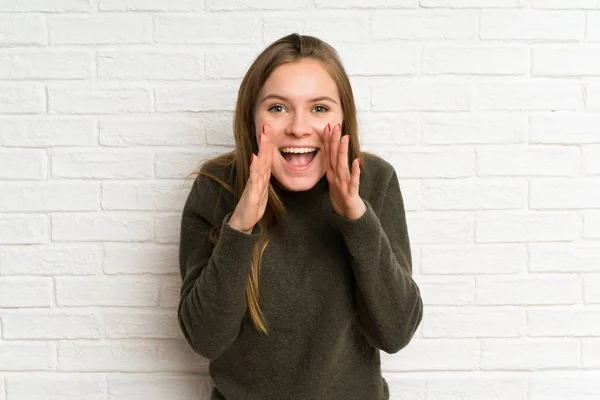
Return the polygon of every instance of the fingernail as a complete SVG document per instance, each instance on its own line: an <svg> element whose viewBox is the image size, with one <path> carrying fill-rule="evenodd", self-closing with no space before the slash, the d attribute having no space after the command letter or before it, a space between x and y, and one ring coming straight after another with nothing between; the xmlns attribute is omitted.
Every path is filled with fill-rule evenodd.
<svg viewBox="0 0 600 400"><path fill-rule="evenodd" d="M327 125L327 130L330 131L331 129L329 122Z"/></svg>
<svg viewBox="0 0 600 400"><path fill-rule="evenodd" d="M342 123L338 124L340 132L341 130L341 124Z"/></svg>
<svg viewBox="0 0 600 400"><path fill-rule="evenodd" d="M265 130L264 127L265 129L265 124L263 124L262 127L262 132L266 131Z"/></svg>
<svg viewBox="0 0 600 400"><path fill-rule="evenodd" d="M253 162L255 158L254 152L251 156L251 162Z"/></svg>

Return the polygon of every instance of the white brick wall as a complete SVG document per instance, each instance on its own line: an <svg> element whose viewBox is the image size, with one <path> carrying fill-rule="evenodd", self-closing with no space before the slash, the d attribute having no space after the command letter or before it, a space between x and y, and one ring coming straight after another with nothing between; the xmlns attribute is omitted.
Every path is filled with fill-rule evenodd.
<svg viewBox="0 0 600 400"><path fill-rule="evenodd" d="M413 248L414 270L425 301L425 317L412 343L398 355L382 354L384 372L395 400L596 400L600 399L600 18L600 0L238 0L1 0L0 5L0 400L68 399L97 400L208 399L211 388L206 362L187 347L175 319L180 285L177 262L180 211L190 186L183 178L202 160L232 148L231 119L239 83L251 60L270 42L293 31L319 36L337 47L351 78L359 112L363 146L394 163L401 181Z"/></svg>

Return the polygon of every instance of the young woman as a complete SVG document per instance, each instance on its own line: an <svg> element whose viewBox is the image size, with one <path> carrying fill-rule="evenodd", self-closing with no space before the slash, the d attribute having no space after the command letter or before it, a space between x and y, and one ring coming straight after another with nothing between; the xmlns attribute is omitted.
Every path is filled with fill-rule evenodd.
<svg viewBox="0 0 600 400"><path fill-rule="evenodd" d="M338 55L330 45L314 37L291 34L272 43L254 61L241 83L234 118L235 150L202 164L184 207L181 227L180 262L182 285L178 316L182 331L193 350L210 361L209 370L214 386L212 399L283 400L377 400L389 398L388 384L381 374L380 350L395 354L409 343L422 319L422 303L419 288L412 278L411 256L402 196L394 168L380 157L360 151L355 107L351 85Z"/></svg>

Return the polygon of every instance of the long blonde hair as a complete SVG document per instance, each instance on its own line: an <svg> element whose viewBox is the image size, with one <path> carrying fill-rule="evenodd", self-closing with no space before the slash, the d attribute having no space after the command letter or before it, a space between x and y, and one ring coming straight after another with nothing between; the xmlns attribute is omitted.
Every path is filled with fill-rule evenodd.
<svg viewBox="0 0 600 400"><path fill-rule="evenodd" d="M349 79L336 50L325 42L315 37L293 33L274 42L261 52L253 62L242 80L238 94L233 125L235 144L235 150L203 162L207 164L233 166L235 180L231 185L215 176L199 169L190 175L200 174L215 180L234 196L235 205L239 200L249 178L250 157L252 153L258 154L255 132L254 111L260 90L272 72L279 66L285 63L294 62L304 58L309 58L319 61L337 84L343 112L343 121L342 134L350 135L348 157L349 167L354 159L361 156L358 135L358 125L353 94ZM285 209L271 182L268 189L268 199L264 215L259 222L260 234L257 244L254 249L251 264L251 268L246 285L247 302L252 322L257 330L267 334L266 322L259 305L259 285L260 265L263 253L276 233L276 229L285 214ZM209 236L213 244L217 243L220 226L214 226Z"/></svg>

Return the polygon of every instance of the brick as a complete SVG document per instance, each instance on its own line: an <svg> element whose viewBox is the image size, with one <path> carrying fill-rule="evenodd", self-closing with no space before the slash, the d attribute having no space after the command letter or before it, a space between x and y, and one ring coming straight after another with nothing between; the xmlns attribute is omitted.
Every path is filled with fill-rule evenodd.
<svg viewBox="0 0 600 400"><path fill-rule="evenodd" d="M71 85L53 86L48 86L49 112L55 114L124 114L150 112L152 108L151 96L149 89L141 87L120 87L113 84L87 83L75 86Z"/></svg>
<svg viewBox="0 0 600 400"><path fill-rule="evenodd" d="M174 275L170 276L166 276L160 280L160 307L173 308L179 307L178 306L180 298L181 285L182 287L181 277L178 275Z"/></svg>
<svg viewBox="0 0 600 400"><path fill-rule="evenodd" d="M232 151L235 145L235 142L233 130L233 113L229 112L212 112L208 113L202 114L206 127L206 144L211 145L228 146Z"/></svg>
<svg viewBox="0 0 600 400"><path fill-rule="evenodd" d="M421 256L420 271L424 274L512 274L526 271L527 265L527 247L519 244L500 245L494 244L477 244L475 245L429 246L421 248Z"/></svg>
<svg viewBox="0 0 600 400"><path fill-rule="evenodd" d="M547 371L543 373L534 373L530 376L529 395L529 400L561 400L569 398L580 400L596 400L598 397L598 376L597 371Z"/></svg>
<svg viewBox="0 0 600 400"><path fill-rule="evenodd" d="M466 111L471 108L472 98L471 90L467 84L461 83L433 81L428 78L420 79L388 78L384 80L374 80L371 86L373 111ZM397 95L403 93L402 97Z"/></svg>
<svg viewBox="0 0 600 400"><path fill-rule="evenodd" d="M411 243L416 244L460 244L471 243L473 239L473 221L471 215L463 214L455 212L449 213L420 213L407 215L407 224L409 228Z"/></svg>
<svg viewBox="0 0 600 400"><path fill-rule="evenodd" d="M45 150L31 149L26 150L18 149L10 150L0 150L0 180L39 180L46 179L47 173L47 155Z"/></svg>
<svg viewBox="0 0 600 400"><path fill-rule="evenodd" d="M201 145L205 143L205 131L207 127L206 121L199 116L191 118L181 117L150 117L107 119L100 119L99 124L99 144L106 146L170 146Z"/></svg>
<svg viewBox="0 0 600 400"><path fill-rule="evenodd" d="M566 77L577 76L596 76L600 75L599 69L600 65L600 47L587 44L572 44L570 45L536 45L532 46L531 54L532 75L551 76L562 76Z"/></svg>
<svg viewBox="0 0 600 400"><path fill-rule="evenodd" d="M184 52L166 51L140 51L122 50L99 51L98 58L98 77L102 79L133 80L137 79L152 80L202 80L204 75L204 56L200 53L189 51Z"/></svg>
<svg viewBox="0 0 600 400"><path fill-rule="evenodd" d="M0 343L0 370L7 371L45 371L54 370L57 364L56 349L55 344L50 342L8 342L4 341Z"/></svg>
<svg viewBox="0 0 600 400"><path fill-rule="evenodd" d="M536 337L540 336L555 337L574 336L578 337L593 336L600 336L600 308L589 306L583 309L579 306L563 306L551 307L545 306L543 307L530 307L527 309L528 335Z"/></svg>
<svg viewBox="0 0 600 400"><path fill-rule="evenodd" d="M385 372L383 375L387 382L390 395L390 399L417 400L425 400L426 392L426 379L421 376L414 376L409 373L404 372L398 373Z"/></svg>
<svg viewBox="0 0 600 400"><path fill-rule="evenodd" d="M48 219L46 215L25 214L21 215L15 214L9 215L0 215L0 244L40 244L45 243L49 240L48 225Z"/></svg>
<svg viewBox="0 0 600 400"><path fill-rule="evenodd" d="M109 375L108 379L110 390L110 400L159 400L167 398L171 400L186 400L194 398L210 398L212 390L212 385L209 378L185 375L168 375L162 376L154 374L150 375Z"/></svg>
<svg viewBox="0 0 600 400"><path fill-rule="evenodd" d="M91 53L87 51L59 50L33 49L2 49L0 52L0 79L86 79L92 77L92 67L94 62Z"/></svg>
<svg viewBox="0 0 600 400"><path fill-rule="evenodd" d="M437 7L452 8L515 8L521 8L526 6L528 0L421 0L420 3L422 7L431 8Z"/></svg>
<svg viewBox="0 0 600 400"><path fill-rule="evenodd" d="M475 154L471 149L435 150L415 150L403 151L390 150L381 155L389 160L397 172L399 178L458 178L474 176L475 172Z"/></svg>
<svg viewBox="0 0 600 400"><path fill-rule="evenodd" d="M498 148L477 148L477 171L479 176L495 176L510 177L514 176L537 177L573 177L578 176L580 168L580 149L575 146L557 146L531 147L524 149L504 147Z"/></svg>
<svg viewBox="0 0 600 400"><path fill-rule="evenodd" d="M499 242L528 242L551 241L567 241L574 240L578 234L578 217L575 212L561 211L520 211L485 211L478 214L475 219L475 240L480 243Z"/></svg>
<svg viewBox="0 0 600 400"><path fill-rule="evenodd" d="M524 143L529 126L526 116L491 113L479 113L465 115L460 114L456 115L447 114L441 115L433 115L427 114L422 116L422 127L421 138L423 143L430 144L504 144Z"/></svg>
<svg viewBox="0 0 600 400"><path fill-rule="evenodd" d="M600 304L600 274L582 274L583 280L583 284L584 302L587 304Z"/></svg>
<svg viewBox="0 0 600 400"><path fill-rule="evenodd" d="M99 0L99 9L102 11L199 11L203 9L201 1L195 0Z"/></svg>
<svg viewBox="0 0 600 400"><path fill-rule="evenodd" d="M127 183L111 182L103 184L102 191L103 195L102 204L103 209L108 210L135 210L158 211L178 211L182 210L190 191L191 184L180 182L155 182Z"/></svg>
<svg viewBox="0 0 600 400"><path fill-rule="evenodd" d="M104 272L107 274L160 274L179 273L175 266L178 265L178 246L158 246L154 244L147 245L134 246L130 244L124 245L109 245L105 246L104 255Z"/></svg>
<svg viewBox="0 0 600 400"><path fill-rule="evenodd" d="M566 3L560 0L531 0L531 4L532 8L549 9L600 9L600 1L596 0L571 0L570 2Z"/></svg>
<svg viewBox="0 0 600 400"><path fill-rule="evenodd" d="M30 373L25 375L12 375L7 378L7 392L10 398L29 400L47 398L54 398L64 400L105 400L108 395L108 387L106 379L103 375L42 373Z"/></svg>
<svg viewBox="0 0 600 400"><path fill-rule="evenodd" d="M138 372L174 372L182 370L207 373L207 362L192 351L181 342L176 344L173 340L162 343L137 343L113 341L109 342L85 342L75 341L59 343L58 353L59 357L58 370L64 371Z"/></svg>
<svg viewBox="0 0 600 400"><path fill-rule="evenodd" d="M478 110L507 111L552 111L556 110L575 111L579 109L582 102L581 84L575 81L554 81L546 79L538 79L540 80L492 82L476 83L475 88L477 99L476 106Z"/></svg>
<svg viewBox="0 0 600 400"><path fill-rule="evenodd" d="M507 400L526 399L528 388L528 377L524 373L515 374L508 374L495 372L491 373L477 373L470 372L458 374L458 373L433 376L427 379L427 400L479 400L483 399L490 400Z"/></svg>
<svg viewBox="0 0 600 400"><path fill-rule="evenodd" d="M355 76L351 76L349 77L353 92L355 100L355 104L357 112L361 112L368 111L372 109L371 102L371 88L372 78L368 78Z"/></svg>
<svg viewBox="0 0 600 400"><path fill-rule="evenodd" d="M532 115L530 118L530 133L529 140L533 143L564 144L575 144L600 143L600 138L595 127L600 125L600 116L591 114L579 114L575 115Z"/></svg>
<svg viewBox="0 0 600 400"><path fill-rule="evenodd" d="M369 17L369 13L344 13L325 11L316 13L308 11L280 12L274 11L264 14L264 39L265 43L269 44L282 37L291 33L308 34L319 38L334 46L343 43L366 43L371 41Z"/></svg>
<svg viewBox="0 0 600 400"><path fill-rule="evenodd" d="M256 49L252 47L244 46L241 48L231 46L223 49L211 49L206 51L205 62L206 66L205 73L207 79L242 79L254 60L260 54L260 49Z"/></svg>
<svg viewBox="0 0 600 400"><path fill-rule="evenodd" d="M155 217L154 222L155 229L154 232L154 239L157 243L170 244L174 244L179 243L180 238L181 224L181 217L180 213L173 215L168 215L157 217Z"/></svg>
<svg viewBox="0 0 600 400"><path fill-rule="evenodd" d="M518 337L524 335L526 323L525 310L518 307L505 306L499 307L472 307L468 306L462 307L439 307L429 307L429 312L424 316L421 328L424 337L431 338L473 338L496 337Z"/></svg>
<svg viewBox="0 0 600 400"><path fill-rule="evenodd" d="M534 180L530 182L530 208L537 209L573 209L596 208L600 202L600 180L593 180L589 179L581 180L562 180Z"/></svg>
<svg viewBox="0 0 600 400"><path fill-rule="evenodd" d="M56 178L113 179L146 179L152 176L152 167L153 155L148 150L110 149L105 150L55 149L51 155L51 160L52 176Z"/></svg>
<svg viewBox="0 0 600 400"><path fill-rule="evenodd" d="M152 33L152 20L150 16L144 15L92 15L88 16L74 15L64 15L60 16L48 16L49 32L49 40L51 44L81 44L85 45L104 44L124 44L149 43Z"/></svg>
<svg viewBox="0 0 600 400"><path fill-rule="evenodd" d="M157 365L156 358L156 345L149 343L124 343L112 342L68 341L60 341L58 349L58 371L95 372L154 372Z"/></svg>
<svg viewBox="0 0 600 400"><path fill-rule="evenodd" d="M485 339L481 341L480 368L487 370L538 370L558 368L564 368L575 369L579 367L581 352L581 346L579 340L573 339Z"/></svg>
<svg viewBox="0 0 600 400"><path fill-rule="evenodd" d="M0 15L0 44L5 45L42 45L47 43L47 30L44 17L40 15L29 15L8 14L4 15ZM0 12L6 11L7 4L4 2L0 4Z"/></svg>
<svg viewBox="0 0 600 400"><path fill-rule="evenodd" d="M600 211L583 211L583 238L600 238Z"/></svg>
<svg viewBox="0 0 600 400"><path fill-rule="evenodd" d="M462 305L474 304L475 300L475 281L473 277L451 277L449 276L433 277L426 276L416 279L421 293L424 305L453 305L457 306Z"/></svg>
<svg viewBox="0 0 600 400"><path fill-rule="evenodd" d="M348 0L344 1L336 0L315 0L315 4L317 8L387 8L417 8L419 4L419 0L374 0L368 3L360 0Z"/></svg>
<svg viewBox="0 0 600 400"><path fill-rule="evenodd" d="M237 97L238 85L227 82L220 83L209 83L180 86L160 87L155 89L155 95L156 99L155 106L157 112L189 112L212 111L233 111L235 107L235 102Z"/></svg>
<svg viewBox="0 0 600 400"><path fill-rule="evenodd" d="M68 245L54 243L46 246L6 246L0 253L0 275L45 275L49 276L68 275L93 275L98 274L102 271L103 253L102 248L96 245Z"/></svg>
<svg viewBox="0 0 600 400"><path fill-rule="evenodd" d="M417 10L396 11L382 10L373 11L371 20L372 26L372 37L377 40L388 39L410 39L414 40L423 39L441 39L445 40L460 39L477 39L477 15L471 12L451 10L447 11Z"/></svg>
<svg viewBox="0 0 600 400"><path fill-rule="evenodd" d="M0 308L33 307L50 307L52 304L52 280L49 278L34 278L0 277ZM3 324L6 324L6 316L3 316ZM4 335L6 335L6 329L4 329Z"/></svg>
<svg viewBox="0 0 600 400"><path fill-rule="evenodd" d="M584 170L586 175L600 175L600 145L589 145L583 147L584 166Z"/></svg>
<svg viewBox="0 0 600 400"><path fill-rule="evenodd" d="M137 312L133 313L129 312L109 312L105 314L106 330L107 337L113 339L143 338L146 339L184 339L177 320L177 314L170 311L153 311L151 312Z"/></svg>
<svg viewBox="0 0 600 400"><path fill-rule="evenodd" d="M414 116L407 116L395 113L361 113L358 117L361 142L364 144L371 145L385 144L390 145L394 144L399 145L412 145L417 144L419 140L420 130L419 123Z"/></svg>
<svg viewBox="0 0 600 400"><path fill-rule="evenodd" d="M45 182L37 183L4 183L2 188L6 191L0 199L0 212L32 212L55 211L88 211L100 209L100 185L92 183L78 183L78 184L58 182L47 183Z"/></svg>
<svg viewBox="0 0 600 400"><path fill-rule="evenodd" d="M591 339L582 339L582 368L598 368L600 365L600 339L596 338Z"/></svg>
<svg viewBox="0 0 600 400"><path fill-rule="evenodd" d="M134 215L129 212L125 213L109 212L111 213L72 213L54 214L52 217L52 241L59 241L129 241L133 242L140 241L146 241L152 239L153 226L152 217L143 215ZM94 226L94 230L89 228Z"/></svg>
<svg viewBox="0 0 600 400"><path fill-rule="evenodd" d="M335 47L346 67L346 71L350 75L416 75L419 71L420 58L419 56L418 47L413 45L404 45L381 43L371 43L354 45L342 44Z"/></svg>
<svg viewBox="0 0 600 400"><path fill-rule="evenodd" d="M422 51L422 58L421 71L426 75L456 74L475 75L526 75L529 69L529 52L527 47L504 47L488 45L484 46L447 46L425 47Z"/></svg>
<svg viewBox="0 0 600 400"><path fill-rule="evenodd" d="M574 274L568 275L562 274L558 275L538 276L490 276L484 277L479 275L476 279L477 305L547 305L574 304L579 302L580 292L579 277Z"/></svg>
<svg viewBox="0 0 600 400"><path fill-rule="evenodd" d="M475 340L451 339L413 339L402 351L403 357L398 357L381 352L382 371L445 371L468 370L477 369L478 365L478 361L479 343Z"/></svg>
<svg viewBox="0 0 600 400"><path fill-rule="evenodd" d="M422 187L421 210L454 210L508 209L521 208L527 204L527 181L496 179L456 179L454 180L426 180Z"/></svg>
<svg viewBox="0 0 600 400"><path fill-rule="evenodd" d="M44 116L42 117L20 117L4 118L0 119L0 145L11 147L38 147L71 146L88 146L94 144L94 125L93 121L88 119L68 118L57 118Z"/></svg>
<svg viewBox="0 0 600 400"><path fill-rule="evenodd" d="M587 22L586 39L588 43L600 42L600 11L591 11L587 13Z"/></svg>
<svg viewBox="0 0 600 400"><path fill-rule="evenodd" d="M481 18L480 39L513 40L533 40L564 41L582 41L585 34L585 13L578 11L553 11L531 10L496 10L492 11L482 11Z"/></svg>
<svg viewBox="0 0 600 400"><path fill-rule="evenodd" d="M535 243L529 245L529 270L532 272L600 272L600 263L597 262L600 260L600 248L596 244L578 243Z"/></svg>
<svg viewBox="0 0 600 400"><path fill-rule="evenodd" d="M227 14L216 14L208 16L158 16L154 18L154 34L153 38L157 43L170 44L180 43L193 44L255 44L261 40L262 23L260 18L256 15L227 13Z"/></svg>
<svg viewBox="0 0 600 400"><path fill-rule="evenodd" d="M205 0L205 9L211 11L239 11L262 10L293 10L295 11L308 8L313 6L313 0L300 0L293 3L291 2L276 2L265 0Z"/></svg>
<svg viewBox="0 0 600 400"><path fill-rule="evenodd" d="M151 276L123 276L75 277L56 277L56 303L60 306L111 306L144 307L156 306L158 302L158 278Z"/></svg>
<svg viewBox="0 0 600 400"><path fill-rule="evenodd" d="M157 151L155 158L156 177L163 179L183 179L191 173L198 170L201 163L223 153L218 149L208 149L203 151L193 152L171 151Z"/></svg>
<svg viewBox="0 0 600 400"><path fill-rule="evenodd" d="M19 0L13 1L9 0L0 4L0 12L88 12L92 11L92 5L90 0L54 0L50 1L44 0Z"/></svg>
<svg viewBox="0 0 600 400"><path fill-rule="evenodd" d="M51 310L44 312L25 312L21 311L17 314L5 314L3 317L3 339L97 339L103 336L104 328L101 316L95 313Z"/></svg>
<svg viewBox="0 0 600 400"><path fill-rule="evenodd" d="M43 84L31 83L15 84L9 83L7 84L0 84L0 114L39 114L45 112L46 106L46 98Z"/></svg>

